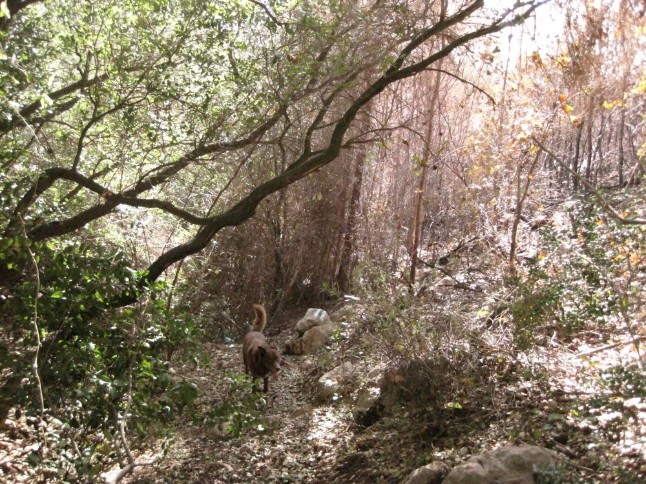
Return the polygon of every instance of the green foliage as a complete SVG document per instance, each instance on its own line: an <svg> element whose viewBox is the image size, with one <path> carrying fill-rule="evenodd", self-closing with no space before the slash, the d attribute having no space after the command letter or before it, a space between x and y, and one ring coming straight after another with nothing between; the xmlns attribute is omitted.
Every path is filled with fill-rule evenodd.
<svg viewBox="0 0 646 484"><path fill-rule="evenodd" d="M196 227L163 211L122 205L103 217L91 218L62 235L36 237L33 232L42 226L57 227L105 206L111 194L123 193L166 169L170 173L162 182L134 195L205 216L213 207L213 195L235 179L243 157L254 173L259 161L276 159L274 149L255 146L247 138L279 110L301 102L303 113L316 112L318 100L343 87L351 87L346 75L374 62L389 46L378 40L365 47L365 55L346 56L349 47L355 55L358 48L350 31L356 19L346 17L347 9L337 2L330 8L291 2L272 2L271 11L290 19L281 25L257 5L246 1L149 0L85 2L56 0L27 6L12 21L11 29L0 32L0 309L2 317L0 362L16 384L11 387L10 403L29 415L38 414L37 384L30 366L40 338L38 371L42 381L46 412L66 429L56 440L53 467L63 469L62 480L91 479L117 459L116 429L123 418L133 445L164 430L164 425L193 405L198 389L174 374L169 360L187 357L205 324L182 309L167 309L167 288L160 284L142 289L143 267L161 251L185 241ZM231 377L232 394L217 416L230 422L230 433L237 434L262 423L255 407L264 403L262 396L238 397L251 383ZM244 174L221 200L228 205L251 179ZM112 310L113 301L139 299L138 305ZM156 240L142 249L142 233ZM49 178L52 169L66 172L66 176ZM180 277L176 289L186 287Z"/></svg>
<svg viewBox="0 0 646 484"><path fill-rule="evenodd" d="M69 0L27 3L0 36L0 255L0 308L3 317L1 362L18 385L12 402L29 414L39 413L35 378L30 366L40 340L37 372L42 379L46 413L63 427L51 459L61 459L61 480L94 480L101 469L119 460L117 429L123 422L133 443L163 431L163 426L195 403L197 387L173 374L170 358L180 358L200 334L202 322L179 309L170 309L164 284L147 284L145 266L161 268L151 279L157 279L170 265L163 255L176 254L175 262L205 246L221 227L203 227L208 216L212 222L222 207L232 207L259 184L288 167L297 170L308 165L294 162L302 152L316 158L336 120L353 121L347 106L396 58L403 43L428 30L434 19L394 2L364 8L354 3L273 1L265 6L244 0L146 0L82 2ZM391 348L403 357L408 350L427 349L423 314L403 298L378 323L379 328L396 328ZM218 411L235 435L258 424L256 407L263 404L262 396L238 397L249 383L231 377L231 395ZM365 269L366 278L377 290L391 290L388 270L376 265ZM233 259L231 274L238 274L251 259ZM223 218L224 225L239 224L247 214ZM140 301L137 305L114 310L115 301ZM190 239L204 242L186 249ZM267 266L260 256L252 262Z"/></svg>
<svg viewBox="0 0 646 484"><path fill-rule="evenodd" d="M565 482L563 476L565 472L565 467L556 465L558 466L552 466L542 467L535 469L534 474L534 479L537 484L560 484Z"/></svg>
<svg viewBox="0 0 646 484"><path fill-rule="evenodd" d="M209 410L207 414L207 421L229 435L237 437L250 430L261 431L265 430L264 412L267 403L264 394L253 392L253 381L247 376L228 373L223 377L227 388L223 402Z"/></svg>
<svg viewBox="0 0 646 484"><path fill-rule="evenodd" d="M446 356L451 353L452 348L442 348L441 329L451 325L458 334L464 327L455 315L445 313L438 307L431 309L425 301L410 294L404 287L401 292L393 295L383 291L373 293L367 298L368 302L367 317L364 326L365 333L363 341L367 348L367 352L373 353L379 347L378 353L393 361L402 364L408 364L413 359L420 359L437 356L440 352Z"/></svg>
<svg viewBox="0 0 646 484"><path fill-rule="evenodd" d="M535 329L546 321L551 320L555 315L560 293L560 286L552 284L544 273L535 276L519 287L519 297L511 304L510 309L514 325L514 336L516 344L519 349L526 349L532 346Z"/></svg>
<svg viewBox="0 0 646 484"><path fill-rule="evenodd" d="M612 395L620 396L626 399L637 397L642 398L646 398L646 373L636 365L610 367L600 373L602 387L610 391Z"/></svg>
<svg viewBox="0 0 646 484"><path fill-rule="evenodd" d="M116 449L110 442L120 419L125 415L135 434L129 436L134 442L163 431L163 426L193 403L198 394L195 386L175 378L170 371L169 356L178 349L186 349L197 340L200 331L198 322L184 314L168 310L163 298L165 293L163 285L156 286L144 296L142 306L118 310L106 308L106 303L120 294L138 290L136 285L137 275L120 251L103 247L48 242L31 244L30 248L38 264L39 286L34 278L23 278L14 285L12 293L3 303L4 329L12 338L2 363L27 383L14 391L13 400L27 415L38 412L37 392L31 368L31 361L36 343L33 327L35 314L42 344L39 357L39 373L42 381L47 411L68 429L52 442L59 451L52 456L63 460L56 465L77 476L94 475L117 456ZM22 243L0 252L0 262L6 267L19 266L29 273L34 270L27 262L26 246ZM73 440L80 453L70 452ZM105 443L97 447L97 439Z"/></svg>
<svg viewBox="0 0 646 484"><path fill-rule="evenodd" d="M365 291L365 295L382 295L386 298L393 281L393 275L388 272L385 265L381 265L372 261L366 260L360 260L358 264L354 267L352 279L358 281L357 287Z"/></svg>

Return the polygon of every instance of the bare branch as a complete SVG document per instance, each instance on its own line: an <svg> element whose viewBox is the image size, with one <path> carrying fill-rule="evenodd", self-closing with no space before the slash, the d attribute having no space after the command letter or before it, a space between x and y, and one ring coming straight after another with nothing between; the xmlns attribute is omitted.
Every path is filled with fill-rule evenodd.
<svg viewBox="0 0 646 484"><path fill-rule="evenodd" d="M269 18L276 24L280 26L283 26L287 24L284 22L279 21L277 18L265 4L257 0L247 0L254 4L261 7L266 13Z"/></svg>
<svg viewBox="0 0 646 484"><path fill-rule="evenodd" d="M439 72L454 78L461 82L471 86L472 87L485 96L490 100L493 105L497 104L496 103L493 97L481 88L475 84L455 74L448 71L442 69L432 68L427 68L426 71L435 72Z"/></svg>

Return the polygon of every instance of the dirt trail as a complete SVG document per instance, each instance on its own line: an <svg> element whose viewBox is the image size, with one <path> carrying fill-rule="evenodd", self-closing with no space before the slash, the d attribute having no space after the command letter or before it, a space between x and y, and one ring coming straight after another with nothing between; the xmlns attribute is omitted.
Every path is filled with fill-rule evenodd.
<svg viewBox="0 0 646 484"><path fill-rule="evenodd" d="M286 356L280 379L270 382L265 411L265 421L258 427L246 429L239 437L233 437L212 422L196 422L187 416L177 428L170 451L157 465L138 467L126 481L132 483L163 482L211 482L215 483L260 482L327 482L329 473L350 437L349 429L355 426L348 409L343 403L332 405L318 405L313 402L311 392L317 379L323 372L313 359L300 356ZM225 378L227 374L238 375L243 372L240 344L212 344L206 350L212 357L208 366L191 370L188 376L200 389L200 396L192 415L203 414L223 403L223 398L232 388ZM269 339L281 348L289 334L284 332Z"/></svg>
<svg viewBox="0 0 646 484"><path fill-rule="evenodd" d="M473 384L462 398L466 408L458 410L432 408L430 404L402 410L396 414L382 418L370 427L363 428L354 423L351 413L351 398L322 405L314 400L315 383L324 372L347 361L362 367L359 374L367 374L369 367L359 356L352 358L358 347L352 348L351 338L332 343L312 356L286 356L280 380L271 382L264 413L264 421L251 424L237 437L231 436L205 417L212 409L250 394L249 389L237 390L227 375L242 375L243 368L240 344L211 344L204 348L211 357L210 364L199 367L177 368L177 373L186 377L200 388L200 398L175 429L174 439L167 453L156 465L137 468L125 481L131 483L269 483L288 482L321 484L335 482L370 483L401 483L413 469L438 459L451 467L470 457L503 445L524 442L540 445L557 451L561 457L559 472L562 482L631 482L632 477L646 475L644 447L644 401L637 398L626 399L622 406L634 410L632 419L622 420L616 410L620 393L609 393L609 388L601 387L600 372L622 367L635 360L630 346L605 347L602 340L573 340L568 348L555 345L535 348L512 359L509 354L497 353L488 356L491 362L508 361L511 365L505 381L493 380L485 389ZM281 348L292 333L276 327L269 330L270 340ZM477 396L484 392L488 397L488 406L479 406ZM583 358L577 356L603 346L605 351ZM237 408L242 415L252 415L247 405ZM153 459L153 454L139 457L142 463Z"/></svg>

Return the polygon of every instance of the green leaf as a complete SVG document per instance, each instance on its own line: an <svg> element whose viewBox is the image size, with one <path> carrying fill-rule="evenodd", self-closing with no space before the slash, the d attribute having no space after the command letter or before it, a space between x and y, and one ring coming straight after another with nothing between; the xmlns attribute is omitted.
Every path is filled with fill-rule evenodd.
<svg viewBox="0 0 646 484"><path fill-rule="evenodd" d="M6 237L8 238L4 238L0 239L0 252L4 252L12 246L14 241L12 237Z"/></svg>

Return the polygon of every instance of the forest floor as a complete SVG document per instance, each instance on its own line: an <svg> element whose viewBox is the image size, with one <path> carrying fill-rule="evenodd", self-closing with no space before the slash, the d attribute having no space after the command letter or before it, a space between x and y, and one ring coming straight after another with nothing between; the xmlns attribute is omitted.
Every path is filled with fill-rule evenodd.
<svg viewBox="0 0 646 484"><path fill-rule="evenodd" d="M540 482L646 482L646 400L632 395L644 391L644 381L635 381L625 369L638 360L634 346L626 344L611 345L624 339L593 332L563 346L556 342L505 358L506 364L504 383L486 391L492 395L487 408L467 405L440 412L424 406L406 406L366 428L356 424L352 417L352 395L322 404L315 401L315 383L324 372L347 361L360 364L367 359L376 364L380 356L363 354L347 340L335 341L312 356L286 356L280 379L271 383L265 402L248 398L249 390L236 376L243 372L240 344L208 344L203 348L210 357L209 365L186 366L176 371L199 387L200 396L196 404L177 425L164 456L160 447L138 458L138 462L156 461L155 465L139 467L125 480L130 483L171 482L197 483L304 482L401 483L414 468L439 460L451 467L473 456L503 445L526 442L556 450L560 464ZM269 338L281 348L290 335L291 322L271 329ZM227 432L216 414L226 413L238 432ZM474 387L472 396L484 391ZM265 418L258 418L258 408ZM366 374L372 366L365 365Z"/></svg>
<svg viewBox="0 0 646 484"><path fill-rule="evenodd" d="M379 364L395 364L378 351L370 352L358 323L354 330L309 356L286 356L280 380L271 382L268 394L254 397L243 374L240 343L204 343L202 350L210 358L174 365L177 376L192 382L200 389L197 401L188 408L166 437L159 437L147 451L133 449L139 466L122 481L132 483L203 483L303 482L402 483L413 469L438 460L452 467L476 455L501 446L524 442L549 448L557 453L559 465L538 482L623 483L646 482L646 383L636 368L639 357L633 345L627 344L625 335L589 331L564 344L552 339L527 351L511 353L496 346L478 348L477 370L495 378L478 380L476 375L449 369L438 390L445 393L444 402L458 401L461 405L438 406L432 401L403 402L400 408L367 427L359 426L351 416L356 391L331 402L319 403L315 397L316 382L327 371L349 360L364 374ZM0 469L7 482L44 482L28 457L38 445L31 423L24 416L7 420L0 436ZM293 335L292 328L299 315L267 329L271 340L280 347ZM357 306L347 319L373 321ZM146 446L157 435L152 428Z"/></svg>

